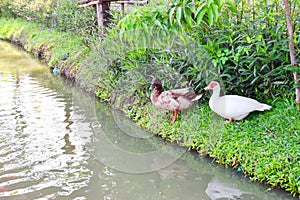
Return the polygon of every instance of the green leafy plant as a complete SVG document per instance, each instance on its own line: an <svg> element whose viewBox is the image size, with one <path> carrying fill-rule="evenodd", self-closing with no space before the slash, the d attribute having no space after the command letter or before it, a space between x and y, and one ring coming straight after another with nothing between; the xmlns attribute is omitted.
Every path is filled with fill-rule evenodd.
<svg viewBox="0 0 300 200"><path fill-rule="evenodd" d="M68 32L74 34L80 35L84 40L85 45L88 46L97 38L98 31L98 27L96 22L94 10L91 8L79 8L76 2L70 1L56 0L44 1L40 0L22 1L16 1L2 0L0 3L0 16L9 17L20 17L29 21L40 23L47 26L49 28L54 28L60 31Z"/></svg>
<svg viewBox="0 0 300 200"><path fill-rule="evenodd" d="M201 1L181 0L174 0L169 4L157 7L144 7L135 10L131 12L126 16L120 20L118 25L124 30L134 29L141 28L159 28L167 30L169 29L174 30L183 30L190 31L195 26L199 26L206 28L210 27L219 20L220 12L223 6L220 0Z"/></svg>

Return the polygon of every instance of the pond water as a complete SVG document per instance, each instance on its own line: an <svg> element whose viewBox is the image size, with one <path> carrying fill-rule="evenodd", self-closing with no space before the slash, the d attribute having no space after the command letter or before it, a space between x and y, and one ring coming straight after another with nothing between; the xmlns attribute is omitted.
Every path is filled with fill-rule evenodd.
<svg viewBox="0 0 300 200"><path fill-rule="evenodd" d="M69 82L58 76L53 75L47 67L18 48L6 42L0 41L0 199L12 200L45 199L92 199L106 199L135 200L139 199L218 200L237 199L254 200L282 200L295 199L285 192L280 190L270 189L267 186L252 182L235 171L216 164L209 159L201 157L197 154L167 143L139 128L121 113L87 95Z"/></svg>

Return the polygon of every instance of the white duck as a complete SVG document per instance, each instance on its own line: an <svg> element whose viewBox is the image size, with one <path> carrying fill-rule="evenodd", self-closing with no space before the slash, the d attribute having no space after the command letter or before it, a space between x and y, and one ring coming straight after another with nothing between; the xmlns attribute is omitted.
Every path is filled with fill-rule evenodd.
<svg viewBox="0 0 300 200"><path fill-rule="evenodd" d="M209 105L211 109L212 110L216 113L224 118L228 118L230 123L233 120L241 120L245 118L250 112L257 111L262 111L271 109L271 106L259 102L253 99L241 96L235 95L227 95L220 97L220 86L219 82L211 81L208 86L203 89L208 90L213 90L213 93L209 101Z"/></svg>

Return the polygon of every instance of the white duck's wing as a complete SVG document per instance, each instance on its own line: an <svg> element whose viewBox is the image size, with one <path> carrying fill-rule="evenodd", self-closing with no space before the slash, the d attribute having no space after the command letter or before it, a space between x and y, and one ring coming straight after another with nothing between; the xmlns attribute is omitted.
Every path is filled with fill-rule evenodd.
<svg viewBox="0 0 300 200"><path fill-rule="evenodd" d="M258 109L261 105L262 104L253 99L236 95L226 95L224 96L219 98L216 108L218 112L217 113L226 118L233 118L238 120L242 119L248 115L251 112Z"/></svg>
<svg viewBox="0 0 300 200"><path fill-rule="evenodd" d="M168 110L173 110L173 111L178 109L179 105L179 104L174 97L174 95L172 91L165 91L161 93L158 98L157 105L158 107Z"/></svg>

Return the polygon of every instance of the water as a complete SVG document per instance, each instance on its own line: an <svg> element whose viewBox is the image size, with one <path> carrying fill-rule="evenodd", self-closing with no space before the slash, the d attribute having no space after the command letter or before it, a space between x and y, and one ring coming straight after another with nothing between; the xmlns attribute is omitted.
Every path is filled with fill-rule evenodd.
<svg viewBox="0 0 300 200"><path fill-rule="evenodd" d="M184 149L171 145L139 128L119 112L83 93L69 82L51 73L46 66L34 59L29 55L6 42L0 41L0 199L14 200L43 199L92 199L119 199L123 200L148 199L196 200L239 199L249 200L278 199L282 200L295 199L284 191L272 189L269 191L267 186L251 182L235 171L216 164L209 159L200 157L197 153L188 152Z"/></svg>

